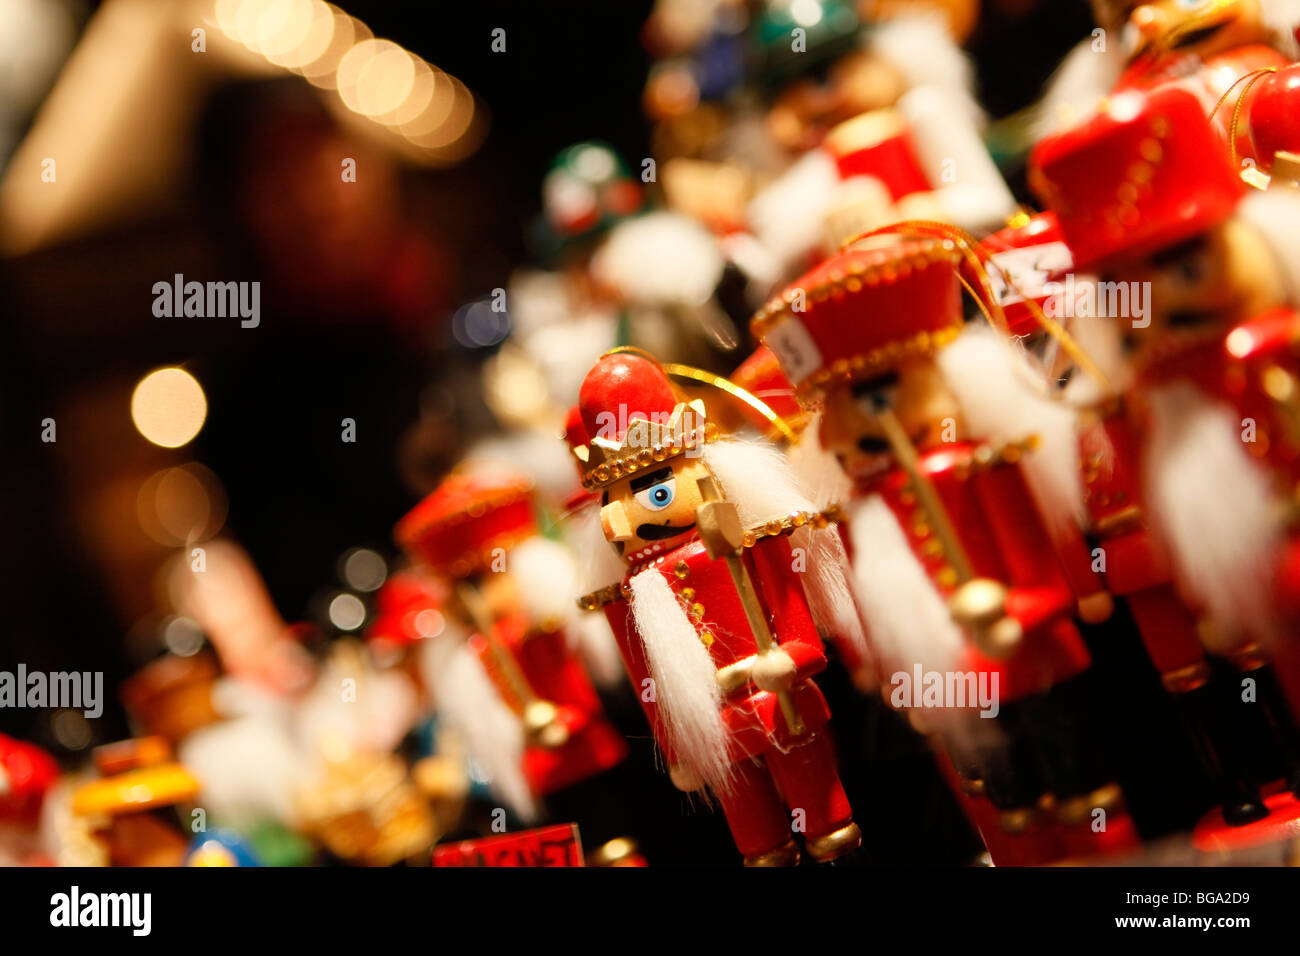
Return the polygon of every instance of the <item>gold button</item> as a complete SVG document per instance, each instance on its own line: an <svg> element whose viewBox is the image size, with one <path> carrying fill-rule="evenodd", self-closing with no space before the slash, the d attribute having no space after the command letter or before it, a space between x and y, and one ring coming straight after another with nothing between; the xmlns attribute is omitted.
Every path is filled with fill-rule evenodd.
<svg viewBox="0 0 1300 956"><path fill-rule="evenodd" d="M681 592L683 599L689 602L694 600L696 591L692 588L686 587Z"/></svg>
<svg viewBox="0 0 1300 956"><path fill-rule="evenodd" d="M702 618L705 612L705 608L702 604L697 602L691 605L690 612L692 616L698 619Z"/></svg>
<svg viewBox="0 0 1300 956"><path fill-rule="evenodd" d="M685 579L689 573L689 569L687 565L684 561L679 561L674 570L675 575L680 579Z"/></svg>

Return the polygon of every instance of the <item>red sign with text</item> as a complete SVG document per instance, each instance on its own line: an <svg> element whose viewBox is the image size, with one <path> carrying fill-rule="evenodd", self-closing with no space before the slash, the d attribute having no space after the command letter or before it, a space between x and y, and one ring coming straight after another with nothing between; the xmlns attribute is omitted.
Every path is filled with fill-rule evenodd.
<svg viewBox="0 0 1300 956"><path fill-rule="evenodd" d="M458 867L583 867L584 863L577 824L563 824L485 838L457 842L434 848L432 861L434 866Z"/></svg>

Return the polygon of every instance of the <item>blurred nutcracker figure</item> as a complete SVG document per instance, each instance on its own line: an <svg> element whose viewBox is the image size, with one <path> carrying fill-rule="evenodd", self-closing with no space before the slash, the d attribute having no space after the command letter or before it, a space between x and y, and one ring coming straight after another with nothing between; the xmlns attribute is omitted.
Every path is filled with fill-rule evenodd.
<svg viewBox="0 0 1300 956"><path fill-rule="evenodd" d="M995 862L1042 862L1129 847L1135 839L1119 787L1111 779L1093 720L1086 680L1090 657L1070 617L1097 598L1098 583L1081 576L1074 588L1059 556L1082 547L1076 533L1055 533L1038 508L1048 503L1067 531L1079 503L1069 416L1016 387L1008 350L986 327L963 325L956 244L952 240L883 238L850 247L779 296L754 318L754 330L775 353L806 400L824 399L820 429L823 446L837 454L858 492L849 520L858 598L895 707L926 706L922 725L937 729L968 789L983 793L998 812L996 824L975 814ZM913 684L952 686L958 677L971 696L948 700L906 691ZM1050 794L1059 827L1042 818L1041 806Z"/></svg>
<svg viewBox="0 0 1300 956"><path fill-rule="evenodd" d="M198 809L182 819L182 811L192 805L200 790L200 782L183 766L173 760L170 746L162 738L150 737L124 741L95 749L94 763L100 777L80 785L71 796L72 813L83 820L93 834L100 852L97 865L122 866L180 866L187 855L191 827L197 830L200 818Z"/></svg>
<svg viewBox="0 0 1300 956"><path fill-rule="evenodd" d="M1138 513L1168 553L1173 580L1197 618L1195 632L1203 649L1232 663L1248 686L1284 763L1288 788L1300 788L1300 739L1271 662L1274 654L1292 652L1280 621L1292 599L1283 562L1295 527L1290 512L1300 471L1300 440L1294 408L1298 365L1293 343L1300 325L1294 304L1300 300L1300 194L1284 187L1259 193L1245 188L1217 142L1194 95L1168 86L1115 96L1101 113L1040 145L1032 160L1032 184L1056 212L1078 264L1146 301L1148 308L1110 331L1123 335L1132 354L1133 384L1126 396L1137 436L1135 449L1102 455L1102 465L1135 470L1144 510ZM1183 627L1164 621L1165 648L1151 648L1167 684L1176 679L1188 690L1206 682L1209 668Z"/></svg>
<svg viewBox="0 0 1300 956"><path fill-rule="evenodd" d="M39 747L0 734L0 866L32 865L48 862L49 858L40 835L39 826L42 805L48 792L58 779L59 769L52 757Z"/></svg>
<svg viewBox="0 0 1300 956"><path fill-rule="evenodd" d="M844 220L856 204L899 206L887 219L939 219L974 231L1000 228L1016 211L1016 203L981 140L982 112L974 98L971 68L945 24L973 22L974 9L943 12L930 4L886 4L889 15L859 35L851 13L838 3L824 3L816 26L801 27L804 4L776 5L756 27L765 49L765 73L783 86L769 110L769 128L800 157L784 175L767 185L748 205L751 230L789 276L810 265L807 256L821 253L828 216L838 221L830 250L855 228ZM808 53L799 51L798 32L807 32ZM814 78L818 69L829 71L825 83ZM837 23L845 24L843 37L833 31Z"/></svg>
<svg viewBox="0 0 1300 956"><path fill-rule="evenodd" d="M597 843L623 836L623 810L611 772L626 756L626 743L606 718L584 663L574 595L579 592L572 557L561 543L542 537L534 516L535 503L530 483L515 473L459 471L450 476L396 526L395 537L424 569L447 582L449 593L440 632L422 641L423 674L439 714L464 742L467 756L518 820L533 823L545 813L572 816Z"/></svg>
<svg viewBox="0 0 1300 956"><path fill-rule="evenodd" d="M1058 70L1041 105L1042 133L1077 121L1091 112L1100 98L1125 89L1146 89L1167 83L1179 84L1197 96L1207 114L1211 113L1234 164L1253 180L1266 183L1276 152L1300 148L1300 66L1293 65L1300 56L1300 3L1295 0L1094 0L1094 13L1102 33L1080 43Z"/></svg>
<svg viewBox="0 0 1300 956"><path fill-rule="evenodd" d="M801 855L792 833L803 833L808 854L820 862L836 859L855 850L862 839L839 780L826 724L831 714L812 677L827 665L814 615L850 642L856 616L843 574L844 558L838 537L799 489L777 450L769 445L717 438L700 401L679 402L661 366L637 354L617 353L604 356L586 377L580 396L582 427L590 437L583 483L601 495L601 521L605 537L628 567L622 580L582 599L586 609L604 608L676 786L685 792L709 790L720 802L737 847L748 865L794 865Z"/></svg>

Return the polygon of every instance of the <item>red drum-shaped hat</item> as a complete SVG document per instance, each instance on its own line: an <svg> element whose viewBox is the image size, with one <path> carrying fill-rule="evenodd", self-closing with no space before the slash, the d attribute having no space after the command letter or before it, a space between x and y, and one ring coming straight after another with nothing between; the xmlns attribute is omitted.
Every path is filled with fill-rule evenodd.
<svg viewBox="0 0 1300 956"><path fill-rule="evenodd" d="M490 567L496 548L509 549L521 541L538 533L533 507L531 482L520 476L458 473L452 474L395 526L395 538L402 547L436 573L460 579Z"/></svg>
<svg viewBox="0 0 1300 956"><path fill-rule="evenodd" d="M855 176L870 176L882 181L895 201L913 193L930 191L933 187L918 161L902 115L891 107L867 112L838 125L827 134L823 146L834 159L843 179Z"/></svg>
<svg viewBox="0 0 1300 956"><path fill-rule="evenodd" d="M1055 214L1079 269L1136 259L1195 236L1228 218L1246 189L1209 122L1199 101L1189 91L1167 84L1147 92L1129 91L1110 98L1099 113L1073 128L1041 142L1030 157L1029 186Z"/></svg>
<svg viewBox="0 0 1300 956"><path fill-rule="evenodd" d="M806 424L807 413L798 400L795 388L774 353L765 345L761 345L730 376L731 381L763 402L793 430L797 432ZM769 437L777 437L779 433L772 423L756 410L741 403L741 409L749 423Z"/></svg>
<svg viewBox="0 0 1300 956"><path fill-rule="evenodd" d="M652 359L630 352L615 352L604 355L588 373L580 389L579 404L582 425L590 439L588 466L583 475L583 485L590 489L600 488L698 448L703 442L715 436L716 428L706 426L703 402L680 402L663 368Z"/></svg>
<svg viewBox="0 0 1300 956"><path fill-rule="evenodd" d="M1030 300L1044 310L1054 291L1051 284L1060 281L1074 266L1072 251L1065 240L1055 213L1048 211L1030 216L985 238L981 243L982 250L991 257L987 272L997 302L1001 305L1011 332L1018 336L1041 331L1041 327L1027 304Z"/></svg>
<svg viewBox="0 0 1300 956"><path fill-rule="evenodd" d="M58 765L50 755L37 746L0 734L0 820L11 819L31 820L37 816L44 797L59 775Z"/></svg>
<svg viewBox="0 0 1300 956"><path fill-rule="evenodd" d="M440 610L445 600L446 594L431 577L406 571L395 574L386 581L376 595L376 616L365 634L368 640L403 646L409 645L422 638L436 635L440 628Z"/></svg>
<svg viewBox="0 0 1300 956"><path fill-rule="evenodd" d="M898 240L883 246L849 248L816 268L767 304L752 320L752 331L774 353L801 396L815 395L834 381L859 381L888 369L910 356L930 353L955 338L963 325L960 281L958 275L959 252L954 241L934 239Z"/></svg>

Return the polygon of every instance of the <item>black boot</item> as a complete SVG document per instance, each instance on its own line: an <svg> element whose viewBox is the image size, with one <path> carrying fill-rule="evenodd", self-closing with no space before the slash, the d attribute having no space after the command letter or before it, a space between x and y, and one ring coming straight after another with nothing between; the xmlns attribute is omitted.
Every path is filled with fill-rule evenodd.
<svg viewBox="0 0 1300 956"><path fill-rule="evenodd" d="M1256 687L1256 700L1271 733L1281 759L1287 788L1300 798L1300 731L1271 665L1264 664L1252 669L1240 671L1241 676L1254 678Z"/></svg>
<svg viewBox="0 0 1300 956"><path fill-rule="evenodd" d="M1189 691L1173 693L1172 697L1189 732L1203 767L1213 782L1219 795L1224 820L1231 826L1242 826L1267 817L1268 812L1258 787L1251 779L1238 747L1234 745L1225 714L1214 694L1211 686L1206 684Z"/></svg>

